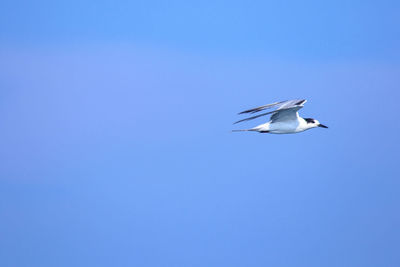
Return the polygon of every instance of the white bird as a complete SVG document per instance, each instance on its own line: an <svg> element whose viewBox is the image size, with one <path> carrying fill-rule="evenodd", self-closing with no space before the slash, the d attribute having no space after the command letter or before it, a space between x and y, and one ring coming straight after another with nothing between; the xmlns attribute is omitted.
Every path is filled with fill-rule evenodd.
<svg viewBox="0 0 400 267"><path fill-rule="evenodd" d="M259 112L263 110L272 108L276 108L276 110L269 112L264 113L244 119L238 121L233 124L245 121L251 120L265 115L272 114L269 122L262 124L250 129L237 130L233 130L234 132L241 131L255 131L261 133L286 134L302 132L309 129L318 127L329 128L322 124L317 120L310 118L303 118L299 116L298 111L303 107L307 100L294 99L296 100L283 101L265 105L244 111L238 114L253 114Z"/></svg>

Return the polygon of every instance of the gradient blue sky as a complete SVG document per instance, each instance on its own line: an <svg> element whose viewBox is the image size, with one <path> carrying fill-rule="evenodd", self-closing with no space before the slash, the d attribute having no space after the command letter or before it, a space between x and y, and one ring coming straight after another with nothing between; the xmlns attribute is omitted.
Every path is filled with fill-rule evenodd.
<svg viewBox="0 0 400 267"><path fill-rule="evenodd" d="M180 267L289 266L319 267L368 266L400 267L400 193L398 104L400 76L400 1L394 1L18 1L2 0L0 6L0 265L13 267L96 266ZM246 108L290 98L305 98L309 100L301 115L318 119L331 128L311 130L297 135L272 135L249 133L231 133L232 122L240 118L236 113ZM236 126L249 127L265 121L261 119Z"/></svg>

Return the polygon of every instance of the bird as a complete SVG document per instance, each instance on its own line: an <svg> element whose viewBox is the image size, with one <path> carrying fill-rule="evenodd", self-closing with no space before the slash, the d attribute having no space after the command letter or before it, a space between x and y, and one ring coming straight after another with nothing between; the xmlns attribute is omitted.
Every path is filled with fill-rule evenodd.
<svg viewBox="0 0 400 267"><path fill-rule="evenodd" d="M251 120L267 115L272 114L269 122L259 125L253 128L249 129L232 130L233 132L252 131L261 133L280 134L290 134L302 132L306 130L318 127L329 128L322 124L317 120L312 118L303 118L299 116L298 111L302 108L307 101L306 99L296 99L290 100L277 102L246 110L239 113L239 114L253 114L267 109L276 108L275 110L269 112L263 113L247 118L238 121L233 124L239 123L245 121Z"/></svg>

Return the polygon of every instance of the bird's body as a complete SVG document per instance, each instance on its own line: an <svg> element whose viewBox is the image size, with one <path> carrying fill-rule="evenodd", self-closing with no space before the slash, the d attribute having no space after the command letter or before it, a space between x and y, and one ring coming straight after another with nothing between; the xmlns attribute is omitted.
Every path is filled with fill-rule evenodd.
<svg viewBox="0 0 400 267"><path fill-rule="evenodd" d="M303 107L306 100L291 100L289 101L284 101L266 105L241 112L240 114L248 113L252 114L269 108L278 107L274 111L265 113L241 120L236 123L253 119L260 117L265 115L272 114L271 119L269 122L262 124L250 129L242 130L233 130L236 131L254 131L262 133L283 134L295 133L302 132L312 128L319 127L328 128L321 124L316 120L312 119L305 119L299 116L298 111L300 109Z"/></svg>

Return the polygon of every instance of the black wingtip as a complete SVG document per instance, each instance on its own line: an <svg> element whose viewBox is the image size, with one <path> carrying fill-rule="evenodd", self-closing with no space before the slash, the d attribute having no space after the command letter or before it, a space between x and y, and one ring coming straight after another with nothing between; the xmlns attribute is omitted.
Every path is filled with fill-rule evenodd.
<svg viewBox="0 0 400 267"><path fill-rule="evenodd" d="M246 120L245 118L244 120L240 120L233 123L233 125L234 125L243 121Z"/></svg>
<svg viewBox="0 0 400 267"><path fill-rule="evenodd" d="M239 112L238 115L245 114L252 112L255 112L252 110L244 110L246 111Z"/></svg>
<svg viewBox="0 0 400 267"><path fill-rule="evenodd" d="M295 104L297 105L302 105L307 101L304 99L302 100L300 100L300 101Z"/></svg>

